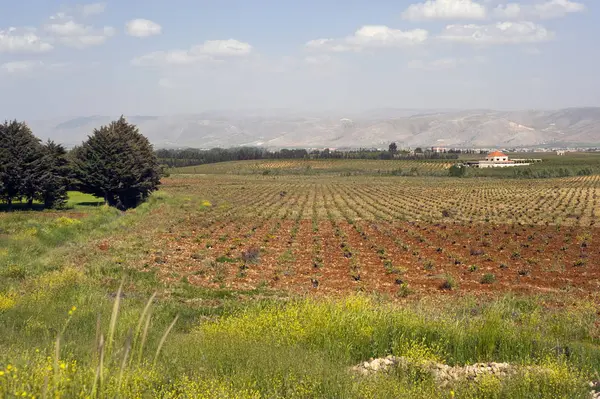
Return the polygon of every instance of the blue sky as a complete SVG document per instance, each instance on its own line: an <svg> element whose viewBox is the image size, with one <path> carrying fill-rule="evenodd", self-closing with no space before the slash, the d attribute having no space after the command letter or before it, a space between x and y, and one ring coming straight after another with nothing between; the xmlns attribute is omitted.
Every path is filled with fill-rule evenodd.
<svg viewBox="0 0 600 399"><path fill-rule="evenodd" d="M351 111L382 107L413 108L490 108L507 109L600 106L600 79L597 71L600 60L600 12L595 1L571 0L269 0L126 0L82 3L47 0L4 1L0 18L0 118L45 118L108 114L174 114L199 112L212 109L287 108L311 111L344 110Z"/></svg>

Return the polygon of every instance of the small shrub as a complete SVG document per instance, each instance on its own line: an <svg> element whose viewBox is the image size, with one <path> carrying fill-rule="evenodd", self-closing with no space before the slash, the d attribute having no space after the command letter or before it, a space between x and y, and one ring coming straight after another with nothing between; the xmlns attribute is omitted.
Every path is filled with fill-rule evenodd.
<svg viewBox="0 0 600 399"><path fill-rule="evenodd" d="M475 272L480 269L479 268L477 265L471 265L468 270L471 272Z"/></svg>
<svg viewBox="0 0 600 399"><path fill-rule="evenodd" d="M483 284L492 284L496 281L496 277L494 274L490 273L487 273L482 277L481 282Z"/></svg>
<svg viewBox="0 0 600 399"><path fill-rule="evenodd" d="M424 270L428 271L432 271L435 267L434 262L430 260L429 260L424 263Z"/></svg>
<svg viewBox="0 0 600 399"><path fill-rule="evenodd" d="M440 286L440 289L445 290L453 290L457 288L457 284L453 276L449 274L445 276L443 281Z"/></svg>
<svg viewBox="0 0 600 399"><path fill-rule="evenodd" d="M242 260L247 264L256 264L259 262L260 258L260 249L257 247L252 247L242 252Z"/></svg>
<svg viewBox="0 0 600 399"><path fill-rule="evenodd" d="M407 283L402 283L399 288L397 294L399 297L404 298L408 296L412 293L412 291Z"/></svg>

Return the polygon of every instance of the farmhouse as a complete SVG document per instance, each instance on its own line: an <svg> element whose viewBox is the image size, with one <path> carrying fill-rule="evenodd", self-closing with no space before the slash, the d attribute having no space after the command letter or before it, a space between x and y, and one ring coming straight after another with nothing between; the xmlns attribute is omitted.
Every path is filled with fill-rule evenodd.
<svg viewBox="0 0 600 399"><path fill-rule="evenodd" d="M542 161L537 159L516 159L512 160L504 153L500 151L493 151L486 156L485 160L477 161L466 162L467 165L471 167L482 168L498 168L505 167L526 166L532 163Z"/></svg>

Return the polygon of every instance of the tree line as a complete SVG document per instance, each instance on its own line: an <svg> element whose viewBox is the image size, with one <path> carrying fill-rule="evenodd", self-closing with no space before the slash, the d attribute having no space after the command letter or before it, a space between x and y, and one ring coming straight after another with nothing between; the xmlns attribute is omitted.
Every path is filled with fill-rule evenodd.
<svg viewBox="0 0 600 399"><path fill-rule="evenodd" d="M339 150L323 149L319 150L291 149L270 150L256 147L242 147L225 149L221 148L215 148L206 150L189 148L183 149L160 149L155 152L161 163L169 167L181 167L232 161L272 159L386 159L416 160L421 159L458 159L458 153L439 153L418 148L412 153L405 151L398 151L396 144L392 143L387 151L374 149Z"/></svg>
<svg viewBox="0 0 600 399"><path fill-rule="evenodd" d="M0 125L0 199L7 204L8 211L12 209L15 202L25 200L27 208L32 209L36 201L46 208L60 208L66 206L68 190L76 190L103 198L106 204L123 210L137 206L159 187L162 170L152 146L146 137L141 134L135 125L130 124L122 117L108 125L95 129L89 137L79 146L68 152L62 145L49 141L43 143L33 133L25 122L7 121Z"/></svg>

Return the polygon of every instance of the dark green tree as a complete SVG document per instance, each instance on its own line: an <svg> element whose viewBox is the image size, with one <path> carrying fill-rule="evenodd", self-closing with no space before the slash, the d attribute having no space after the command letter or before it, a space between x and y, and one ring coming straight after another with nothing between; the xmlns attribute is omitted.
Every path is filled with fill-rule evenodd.
<svg viewBox="0 0 600 399"><path fill-rule="evenodd" d="M122 115L118 120L94 130L93 134L79 147L74 150L74 168L80 190L103 198L107 204L123 210L135 207L145 200L160 185L161 168L152 146L146 137L140 134L136 126L128 123Z"/></svg>
<svg viewBox="0 0 600 399"><path fill-rule="evenodd" d="M8 209L12 210L13 200L25 197L31 209L33 201L40 189L41 175L41 159L42 147L39 139L34 136L25 122L7 121L0 125L0 198L8 204Z"/></svg>
<svg viewBox="0 0 600 399"><path fill-rule="evenodd" d="M43 155L41 161L42 166L41 183L41 189L38 195L39 199L43 202L45 208L60 208L64 206L68 198L67 192L70 184L71 167L67 156L67 152L63 146L55 143L53 141L49 141L43 145Z"/></svg>
<svg viewBox="0 0 600 399"><path fill-rule="evenodd" d="M394 142L392 142L389 146L389 153L392 154L396 154L397 152L397 144Z"/></svg>
<svg viewBox="0 0 600 399"><path fill-rule="evenodd" d="M462 177L466 176L467 172L467 168L465 165L461 164L454 164L456 165L452 165L449 169L449 175L452 177Z"/></svg>

